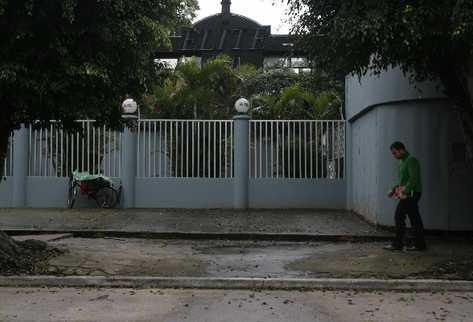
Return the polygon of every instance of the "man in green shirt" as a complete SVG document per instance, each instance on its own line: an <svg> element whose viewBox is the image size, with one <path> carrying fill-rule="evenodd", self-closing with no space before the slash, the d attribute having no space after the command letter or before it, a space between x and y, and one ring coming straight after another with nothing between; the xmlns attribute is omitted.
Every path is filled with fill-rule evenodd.
<svg viewBox="0 0 473 322"><path fill-rule="evenodd" d="M392 155L399 160L399 175L397 183L389 193L389 197L396 197L400 199L395 214L396 236L391 245L384 247L388 250L402 250L404 246L404 239L406 228L406 215L408 216L415 233L415 241L414 246L406 248L408 250L417 250L421 251L426 250L426 245L424 237L424 229L421 217L419 212L418 203L421 197L422 189L420 165L419 161L407 151L403 143L399 142L394 142L390 147Z"/></svg>

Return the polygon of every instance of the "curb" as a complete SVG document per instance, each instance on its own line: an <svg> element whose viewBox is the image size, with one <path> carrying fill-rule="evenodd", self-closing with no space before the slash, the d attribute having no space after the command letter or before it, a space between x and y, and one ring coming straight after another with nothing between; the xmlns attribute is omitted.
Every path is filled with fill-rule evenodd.
<svg viewBox="0 0 473 322"><path fill-rule="evenodd" d="M473 281L427 280L392 280L370 279L333 279L329 278L315 279L231 278L174 277L143 277L117 276L110 277L102 276L73 276L67 277L45 276L0 276L0 287L85 287L120 288L159 288L204 289L235 289L258 290L353 290L380 291L411 291L430 292L434 291L443 292L473 292Z"/></svg>

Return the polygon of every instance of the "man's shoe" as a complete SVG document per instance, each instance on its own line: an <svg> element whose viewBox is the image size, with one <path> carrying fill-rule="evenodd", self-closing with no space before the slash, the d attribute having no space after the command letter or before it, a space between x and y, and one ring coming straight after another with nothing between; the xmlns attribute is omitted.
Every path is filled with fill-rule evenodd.
<svg viewBox="0 0 473 322"><path fill-rule="evenodd" d="M402 251L403 249L403 247L396 246L392 245L387 245L383 247L384 250L393 251Z"/></svg>
<svg viewBox="0 0 473 322"><path fill-rule="evenodd" d="M425 246L421 247L413 246L408 246L410 247L406 247L406 251L426 251L427 249L427 247Z"/></svg>

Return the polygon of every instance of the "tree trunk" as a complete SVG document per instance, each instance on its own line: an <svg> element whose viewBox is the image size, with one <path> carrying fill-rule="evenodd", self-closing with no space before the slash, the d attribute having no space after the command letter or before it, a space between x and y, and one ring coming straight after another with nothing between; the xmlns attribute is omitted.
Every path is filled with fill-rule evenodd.
<svg viewBox="0 0 473 322"><path fill-rule="evenodd" d="M441 80L445 88L445 93L453 102L463 134L467 153L468 163L473 166L473 72L473 64L470 66L454 66L450 69L442 72L440 75Z"/></svg>
<svg viewBox="0 0 473 322"><path fill-rule="evenodd" d="M36 260L42 257L47 249L47 244L43 242L32 240L22 242L18 242L14 240L4 232L0 231L0 273L9 272L32 272L37 271L36 266ZM13 129L12 125L6 122L0 122L0 185L5 174L4 171L4 162L8 150L9 138ZM57 250L51 250L54 252Z"/></svg>

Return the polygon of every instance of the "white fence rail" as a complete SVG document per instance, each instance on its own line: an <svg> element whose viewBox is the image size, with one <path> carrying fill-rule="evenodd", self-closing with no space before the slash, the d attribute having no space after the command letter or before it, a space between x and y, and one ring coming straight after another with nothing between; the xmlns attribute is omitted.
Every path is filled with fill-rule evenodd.
<svg viewBox="0 0 473 322"><path fill-rule="evenodd" d="M344 179L345 150L345 122L338 120L331 121L313 120L296 120L292 121L266 120L251 120L250 125L250 152L250 178L269 178L328 179Z"/></svg>
<svg viewBox="0 0 473 322"><path fill-rule="evenodd" d="M121 159L120 150L122 133L114 131L104 126L96 126L93 120L76 121L80 124L81 130L73 133L64 131L59 125L53 122L46 128L35 129L32 125L29 129L29 176L41 176L66 177L70 175L74 170L85 171L96 174L102 174L112 177L119 177L121 172Z"/></svg>
<svg viewBox="0 0 473 322"><path fill-rule="evenodd" d="M345 121L305 120L251 120L249 126L249 166L251 178L339 179L345 179ZM233 168L234 156L234 129L232 120L165 120L140 119L138 123L137 160L137 177L142 178L164 177L169 178L232 178L234 174ZM29 127L29 176L43 176L68 177L74 169L114 177L120 177L122 164L121 148L122 144L122 132L114 131L105 126L96 126L96 122L91 120L78 121L81 130L73 133L64 131L54 121L46 128ZM8 176L13 174L13 142L10 143L7 157L3 163L4 173Z"/></svg>
<svg viewBox="0 0 473 322"><path fill-rule="evenodd" d="M144 178L155 177L202 178L233 178L233 120L138 120L137 171L138 177Z"/></svg>
<svg viewBox="0 0 473 322"><path fill-rule="evenodd" d="M14 142L13 135L9 136L9 141L8 148L6 156L4 160L2 160L1 166L3 166L3 174L5 177L9 176L13 176L13 170L14 164L13 160Z"/></svg>

